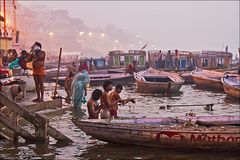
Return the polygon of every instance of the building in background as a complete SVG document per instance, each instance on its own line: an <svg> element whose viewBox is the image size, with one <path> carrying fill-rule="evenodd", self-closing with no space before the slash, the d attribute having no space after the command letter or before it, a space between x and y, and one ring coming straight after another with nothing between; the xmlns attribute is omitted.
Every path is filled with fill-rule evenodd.
<svg viewBox="0 0 240 160"><path fill-rule="evenodd" d="M130 50L127 52L122 51L118 50L114 50L116 51L111 51L108 53L109 57L109 64L110 68L120 68L124 67L124 68L131 63L132 63L133 60L137 61L137 67L140 68L145 68L146 66L146 52L142 50Z"/></svg>

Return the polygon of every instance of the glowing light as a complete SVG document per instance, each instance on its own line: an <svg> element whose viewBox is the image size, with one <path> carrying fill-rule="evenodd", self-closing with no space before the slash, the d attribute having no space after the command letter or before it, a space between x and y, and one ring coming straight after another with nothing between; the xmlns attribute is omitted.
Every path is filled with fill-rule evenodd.
<svg viewBox="0 0 240 160"><path fill-rule="evenodd" d="M55 34L52 32L47 33L50 35L48 36L53 36Z"/></svg>
<svg viewBox="0 0 240 160"><path fill-rule="evenodd" d="M88 35L91 36L94 34L91 32L89 32Z"/></svg>
<svg viewBox="0 0 240 160"><path fill-rule="evenodd" d="M118 43L120 41L116 40L115 39L115 43Z"/></svg>
<svg viewBox="0 0 240 160"><path fill-rule="evenodd" d="M141 40L139 43L140 44L142 44Z"/></svg>
<svg viewBox="0 0 240 160"><path fill-rule="evenodd" d="M7 19L6 22L7 25L11 24L11 21Z"/></svg>
<svg viewBox="0 0 240 160"><path fill-rule="evenodd" d="M103 33L100 34L101 37L105 37L105 34Z"/></svg>
<svg viewBox="0 0 240 160"><path fill-rule="evenodd" d="M84 34L86 32L79 32L79 34L80 36Z"/></svg>

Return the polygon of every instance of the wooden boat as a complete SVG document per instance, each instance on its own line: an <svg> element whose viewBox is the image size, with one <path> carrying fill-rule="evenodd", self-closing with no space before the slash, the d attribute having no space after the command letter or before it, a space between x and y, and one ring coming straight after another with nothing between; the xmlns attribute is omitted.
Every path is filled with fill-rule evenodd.
<svg viewBox="0 0 240 160"><path fill-rule="evenodd" d="M113 85L121 84L122 85L126 85L130 84L134 82L134 77L131 75L124 76L126 75L122 73L123 74L118 73L120 74L92 74L88 75L90 76L90 86L94 86L103 85L103 82L107 80L114 82L113 83ZM64 77L60 77L58 81L58 84L64 86L64 79L65 79ZM56 78L52 79L55 81L56 81Z"/></svg>
<svg viewBox="0 0 240 160"><path fill-rule="evenodd" d="M240 75L234 74L229 74L231 75L227 75L221 78L221 81L223 85L224 91L228 96L236 98L238 98L239 100L240 96Z"/></svg>
<svg viewBox="0 0 240 160"><path fill-rule="evenodd" d="M221 79L224 75L224 73L220 72L213 71L209 70L199 69L198 68L194 70L191 73L194 83L199 87L204 88L218 90L222 90L223 92L223 87L221 81Z"/></svg>
<svg viewBox="0 0 240 160"><path fill-rule="evenodd" d="M79 128L87 134L97 139L109 142L127 144L146 146L155 147L165 148L184 149L212 149L216 150L220 149L233 151L234 150L240 150L240 133L239 126L226 126L218 127L193 126L188 126L182 125L184 121L179 121L179 119L165 117L167 118L155 118L133 119L94 119L82 120L75 118L72 119L73 123Z"/></svg>
<svg viewBox="0 0 240 160"><path fill-rule="evenodd" d="M59 69L55 68L53 68L45 70L45 75L46 73L45 77L45 81L52 81L55 76L56 78L57 74L57 70ZM65 77L68 76L69 72L67 68L61 67L59 72L59 76L61 77Z"/></svg>
<svg viewBox="0 0 240 160"><path fill-rule="evenodd" d="M184 84L194 84L194 82L190 71L185 72L179 73L179 74L184 80Z"/></svg>
<svg viewBox="0 0 240 160"><path fill-rule="evenodd" d="M140 92L149 93L174 93L179 91L184 82L184 81L178 74L174 73L167 72L161 71L156 70L152 68L146 69L148 70L137 72L139 73L134 74L134 77L136 81L137 87Z"/></svg>

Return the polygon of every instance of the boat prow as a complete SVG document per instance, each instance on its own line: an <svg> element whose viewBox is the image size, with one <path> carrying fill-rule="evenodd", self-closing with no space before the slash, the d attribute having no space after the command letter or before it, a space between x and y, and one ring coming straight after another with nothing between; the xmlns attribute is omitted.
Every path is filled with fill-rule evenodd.
<svg viewBox="0 0 240 160"><path fill-rule="evenodd" d="M239 101L240 97L240 75L236 74L228 74L230 75L225 75L225 76L221 78L221 81L223 85L224 91L227 95L234 98L238 98Z"/></svg>

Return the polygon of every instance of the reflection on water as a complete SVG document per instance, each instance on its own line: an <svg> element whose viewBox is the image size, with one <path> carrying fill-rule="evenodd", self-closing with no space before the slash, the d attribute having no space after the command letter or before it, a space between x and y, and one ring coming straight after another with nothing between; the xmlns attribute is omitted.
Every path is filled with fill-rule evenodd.
<svg viewBox="0 0 240 160"><path fill-rule="evenodd" d="M173 159L184 160L188 159L201 160L211 159L212 160L221 160L227 158L225 159L239 160L238 156L240 155L237 153L227 153L219 154L219 152L210 151L205 151L181 150L165 149L141 147L137 146L130 146L132 145L127 146L127 151L126 149L126 145L116 144L103 144L105 145L101 145L90 147L84 152L80 155L76 155L79 157L83 157L91 159L142 159L146 160L155 159L169 159L169 160ZM232 158L235 156L237 158Z"/></svg>
<svg viewBox="0 0 240 160"><path fill-rule="evenodd" d="M83 118L87 116L86 105L82 105L82 109L76 109L73 113L69 111L64 114L60 117L57 117L50 121L50 124L62 132L75 142L67 147L65 144L57 143L54 139L50 138L50 144L37 145L35 144L22 144L14 145L6 141L0 141L0 159L85 159L162 159L180 159L178 160L193 159L199 160L202 159L214 159L218 160L222 159L229 160L235 160L239 159L239 155L236 153L212 152L206 151L186 151L188 150L179 151L168 149L150 148L127 145L111 144L97 140L87 135L74 125L71 121L73 115ZM119 107L119 116L124 117L147 117L174 116L185 115L185 113L193 110L198 115L239 115L239 100L234 100L228 97L224 93L202 90L194 87L194 85L183 85L179 94L161 95L156 94L154 95L136 92L136 88L133 84L132 86L126 86L121 94L122 98L135 97L137 102L135 105L130 103ZM160 106L171 104L207 104L209 103L214 103L213 111L208 111L202 108L203 106L177 106L166 109L159 109ZM90 88L87 97L88 99L95 88ZM59 91L60 94L65 94L64 91ZM103 87L96 87L101 89Z"/></svg>

